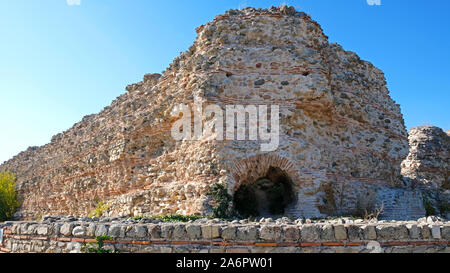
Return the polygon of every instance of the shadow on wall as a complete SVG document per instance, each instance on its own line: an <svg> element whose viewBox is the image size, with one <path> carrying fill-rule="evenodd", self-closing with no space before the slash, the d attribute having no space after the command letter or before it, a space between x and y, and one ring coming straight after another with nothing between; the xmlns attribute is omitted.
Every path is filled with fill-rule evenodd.
<svg viewBox="0 0 450 273"><path fill-rule="evenodd" d="M258 216L269 217L284 214L288 206L295 203L296 196L293 189L293 185L292 181L286 173L279 168L275 167L270 167L266 175L257 179L255 181L241 185L234 194L233 199L234 207L241 217L254 217Z"/></svg>

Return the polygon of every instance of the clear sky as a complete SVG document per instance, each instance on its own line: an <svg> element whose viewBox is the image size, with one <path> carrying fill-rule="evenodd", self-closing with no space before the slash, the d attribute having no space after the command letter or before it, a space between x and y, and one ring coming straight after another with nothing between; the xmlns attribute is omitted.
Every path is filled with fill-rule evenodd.
<svg viewBox="0 0 450 273"><path fill-rule="evenodd" d="M140 81L145 73L163 71L180 52L187 50L196 37L195 28L231 8L278 6L282 4L290 4L307 13L320 23L332 42L338 42L347 50L355 51L361 58L369 61L384 71L392 97L401 106L407 128L429 123L450 130L450 36L450 0L381 0L381 6L369 6L366 0L230 1L209 1L93 0L81 0L80 5L68 5L67 0L0 0L0 163L30 146L36 146L48 143L52 136L69 128L85 115L98 112L124 91L125 85Z"/></svg>

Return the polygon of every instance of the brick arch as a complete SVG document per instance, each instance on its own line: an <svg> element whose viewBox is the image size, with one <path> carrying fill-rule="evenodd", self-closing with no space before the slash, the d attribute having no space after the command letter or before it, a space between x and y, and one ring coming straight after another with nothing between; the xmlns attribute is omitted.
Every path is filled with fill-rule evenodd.
<svg viewBox="0 0 450 273"><path fill-rule="evenodd" d="M235 162L231 170L231 184L229 188L234 192L243 184L253 182L260 178L265 176L269 170L270 167L278 168L285 172L295 186L298 178L298 171L293 163L286 158L280 156L275 154L262 154L240 160Z"/></svg>

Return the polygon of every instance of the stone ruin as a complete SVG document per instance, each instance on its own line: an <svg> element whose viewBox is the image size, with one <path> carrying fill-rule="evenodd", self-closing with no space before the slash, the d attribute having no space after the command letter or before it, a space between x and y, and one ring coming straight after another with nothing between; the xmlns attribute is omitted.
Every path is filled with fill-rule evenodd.
<svg viewBox="0 0 450 273"><path fill-rule="evenodd" d="M196 29L198 36L192 46L178 57L162 74L146 74L142 82L128 86L126 92L97 114L87 116L68 130L53 137L48 145L30 148L0 166L0 170L10 170L17 175L17 188L23 202L17 218L29 219L44 215L64 215L87 216L100 201L108 205L107 216L137 216L175 214L209 214L211 201L207 194L211 186L223 182L231 195L244 194L242 189L250 190L260 214L269 214L266 188L282 186L281 214L299 217L323 217L335 215L351 215L364 209L384 207L381 217L388 219L422 217L425 213L421 189L409 185L401 175L401 163L408 155L408 138L400 108L390 97L383 72L337 44L329 43L319 24L302 12L283 6L283 8L230 10ZM171 128L177 118L170 113L179 103L192 104L195 97L205 105L216 104L223 108L227 105L280 105L280 139L278 149L272 152L260 152L261 141L215 140L206 135L195 141L176 141L171 136ZM429 173L413 163L416 158L410 155L404 163L413 172L439 186L448 185L448 152L445 183L439 171Z"/></svg>
<svg viewBox="0 0 450 273"><path fill-rule="evenodd" d="M440 128L432 126L421 126L413 129L409 133L409 138L410 152L408 156L402 163L402 174L407 177L414 179L413 181L416 182L416 186L421 186L426 185L432 188L437 189L450 190L450 130L446 133Z"/></svg>

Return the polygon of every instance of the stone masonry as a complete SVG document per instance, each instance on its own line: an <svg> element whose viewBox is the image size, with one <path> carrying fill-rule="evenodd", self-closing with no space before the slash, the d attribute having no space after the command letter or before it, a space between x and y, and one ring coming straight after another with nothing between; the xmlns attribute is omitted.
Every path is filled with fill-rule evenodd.
<svg viewBox="0 0 450 273"><path fill-rule="evenodd" d="M145 219L137 221L131 219L109 218L86 218L82 219L71 217L44 217L43 222L11 222L0 225L3 230L3 241L0 245L0 252L70 253L86 252L85 246L96 242L95 236L107 235L112 237L105 242L105 249L118 251L122 253L128 252L139 253L335 253L450 253L450 223L435 217L422 218L417 221L368 221L344 219L329 221L291 220L284 218L273 220L269 218L256 222L241 221L225 222L217 220L198 220L185 223L179 222L167 223L156 220Z"/></svg>
<svg viewBox="0 0 450 273"><path fill-rule="evenodd" d="M441 129L433 126L420 126L422 127L413 128L409 133L410 152L408 156L402 164L402 174L407 177L414 179L419 183L437 189L450 190L450 136Z"/></svg>
<svg viewBox="0 0 450 273"><path fill-rule="evenodd" d="M374 206L384 206L383 218L419 218L425 214L420 191L408 187L402 182L400 164L408 154L408 139L399 105L390 98L383 72L337 44L330 44L320 25L304 13L285 6L283 8L230 10L197 29L198 37L190 48L175 59L168 69L161 74L146 74L142 82L128 86L126 92L97 114L87 116L68 130L53 137L48 145L30 148L0 166L0 170L9 170L17 174L18 190L23 202L17 218L30 219L46 214L86 216L101 200L109 205L107 216L132 216L174 214L207 214L209 207L207 193L211 185L224 182L232 195L242 186L269 175L270 169L280 170L292 186L294 199L286 209L286 214L298 217L318 217L349 214L358 209L362 202L372 201ZM175 141L170 134L171 125L179 118L170 114L179 103L191 104L197 97L204 105L217 104L223 108L227 105L280 105L280 146L275 152L260 153L260 141L217 141L206 135L195 141Z"/></svg>

